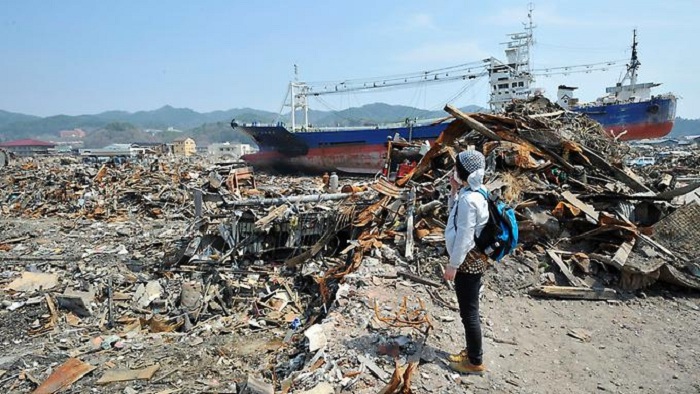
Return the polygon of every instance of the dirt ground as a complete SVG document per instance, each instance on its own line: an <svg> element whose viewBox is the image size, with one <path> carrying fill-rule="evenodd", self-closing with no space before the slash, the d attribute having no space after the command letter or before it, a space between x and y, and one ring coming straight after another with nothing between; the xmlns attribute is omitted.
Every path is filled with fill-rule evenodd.
<svg viewBox="0 0 700 394"><path fill-rule="evenodd" d="M455 304L454 293L445 286L434 288L395 276L396 271L408 269L377 259L368 259L360 269L346 277L347 288L341 292L322 325L329 343L323 351L326 363L346 372L357 369L357 357L364 354L389 375L394 369L394 356L404 363L418 347L419 337L417 331L376 326L374 319L374 302L386 313L392 312L404 296L423 299L434 326L421 353L422 361L413 377L414 393L587 393L601 391L619 393L700 393L700 345L697 329L700 325L700 293L677 290L661 283L637 294L624 294L614 301L568 301L535 299L526 294L528 268L512 259L493 267L486 276L481 308L485 361L488 371L484 376L459 376L448 369L442 357L445 352L457 351L465 344L458 313L436 302L428 291L437 291L445 301ZM92 339L105 333L92 326L76 327L35 337L27 334L36 321L47 314L45 303L39 302L12 311L4 307L0 310L0 371L0 388L6 392L29 393L54 369L72 355L80 354L81 360L99 367L64 391L70 393L97 392L112 393L201 392L236 392L248 373L254 373L271 382L274 365L289 363L285 357L294 358L293 349L280 351L287 329L273 327L242 335L231 322L236 318L215 319L188 333L132 334L123 337L125 348L94 351L84 351ZM103 242L90 222L65 226L60 220L36 221L2 218L0 240L31 233L36 236L31 246L41 245L79 256L86 245L96 246ZM150 381L133 381L100 386L95 383L106 368L135 368L155 363L161 367ZM355 383L342 392L377 393L384 384L374 373L364 370ZM292 392L301 392L323 381L331 381L338 392L342 389L328 369L294 386ZM380 355L381 345L395 340L401 345L396 355ZM8 269L0 254L0 278L6 283L18 273ZM151 228L176 228L178 223L154 223L139 224L143 234ZM133 236L122 240L127 249L135 248L144 238Z"/></svg>
<svg viewBox="0 0 700 394"><path fill-rule="evenodd" d="M517 393L589 393L599 391L619 393L658 393L663 392L700 393L700 382L697 377L700 366L700 345L696 330L700 321L700 294L681 291L669 291L660 286L635 295L628 295L612 301L568 301L535 299L523 293L504 288L503 276L517 276L518 263L501 263L487 273L481 306L482 326L484 337L484 356L488 371L483 377L473 376L459 377L451 372L439 355L443 352L452 352L464 346L463 330L457 313L432 302L424 286L402 280L382 280L386 283L361 288L356 296L368 303L376 300L382 305L397 305L397 300L404 296L422 298L434 320L435 329L427 341L427 351L438 354L434 361L421 364L413 386L416 393L467 393L474 392ZM442 298L456 302L450 289L442 288L440 292ZM365 341L381 343L381 336L370 336ZM346 321L348 313L337 312L336 319ZM583 341L569 334L582 333ZM340 337L348 330L338 330ZM375 392L368 388L362 392ZM337 328L349 326L343 323Z"/></svg>

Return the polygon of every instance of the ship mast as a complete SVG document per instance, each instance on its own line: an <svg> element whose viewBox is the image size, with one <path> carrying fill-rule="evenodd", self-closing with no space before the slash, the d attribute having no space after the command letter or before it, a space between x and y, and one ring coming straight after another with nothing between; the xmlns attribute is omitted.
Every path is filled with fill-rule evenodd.
<svg viewBox="0 0 700 394"><path fill-rule="evenodd" d="M489 75L490 85L489 107L495 112L501 111L516 99L527 99L533 95L533 84L537 75L548 76L560 74L589 73L593 71L605 71L609 68L623 65L626 60L618 60L572 66L534 69L531 63L531 52L535 42L533 30L537 27L533 22L533 4L529 3L527 21L523 23L523 31L507 34L509 41L500 44L505 45L506 62L492 57L478 61L418 72L380 77L331 81L308 82L299 81L297 65L294 65L294 80L289 84L288 95L283 107L291 107L291 132L309 130L308 113L308 96L316 97L354 92L365 92L431 84L473 80ZM632 86L636 85L637 69L640 64L637 59L635 30L632 58L625 78L632 80ZM297 110L303 110L303 122L298 125Z"/></svg>
<svg viewBox="0 0 700 394"><path fill-rule="evenodd" d="M309 86L304 82L300 82L298 76L298 67L295 63L294 68L294 81L289 84L289 103L285 103L285 107L287 106L291 107L291 131L293 132L301 130L303 131L308 130L309 126L308 119L308 103L307 96L309 92ZM296 122L296 113L299 109L303 110L303 124L297 127Z"/></svg>
<svg viewBox="0 0 700 394"><path fill-rule="evenodd" d="M627 72L625 76L622 81L623 85L626 80L629 80L632 87L636 86L637 80L637 70L641 64L638 59L637 54L637 44L638 46L637 37L637 31L635 28L633 31L633 38L631 59L629 64L627 66Z"/></svg>
<svg viewBox="0 0 700 394"><path fill-rule="evenodd" d="M524 31L507 35L510 40L501 44L505 44L506 64L492 57L489 69L491 91L489 103L492 111L501 111L515 99L524 99L531 95L531 85L534 81L530 60L530 52L535 40L533 32L535 27L532 16L533 6L530 2L528 10L528 22L523 24Z"/></svg>

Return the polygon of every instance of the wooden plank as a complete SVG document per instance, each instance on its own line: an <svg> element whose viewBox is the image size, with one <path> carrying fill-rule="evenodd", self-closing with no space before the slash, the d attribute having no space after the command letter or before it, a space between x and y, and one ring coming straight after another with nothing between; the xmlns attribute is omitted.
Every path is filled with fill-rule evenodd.
<svg viewBox="0 0 700 394"><path fill-rule="evenodd" d="M569 268L566 264L557 254L552 251L548 251L547 253L550 258L559 268L562 273L567 279L572 286L585 287L585 284L580 279L573 275Z"/></svg>
<svg viewBox="0 0 700 394"><path fill-rule="evenodd" d="M263 229L276 219L280 217L285 213L288 208L287 204L282 204L272 210L264 217L256 221L254 225L257 230Z"/></svg>
<svg viewBox="0 0 700 394"><path fill-rule="evenodd" d="M621 269L625 264L636 242L636 238L633 238L632 240L624 242L616 252L611 261L611 262L616 268Z"/></svg>
<svg viewBox="0 0 700 394"><path fill-rule="evenodd" d="M158 369L160 368L160 364L156 364L140 369L124 369L116 368L107 370L101 378L95 383L102 385L114 382L119 382L137 380L150 380Z"/></svg>
<svg viewBox="0 0 700 394"><path fill-rule="evenodd" d="M415 187L412 187L409 193L408 200L407 213L406 211L407 219L406 241L405 248L405 258L412 262L414 256L413 254L414 240L413 236L414 228L414 218L415 204L416 194Z"/></svg>
<svg viewBox="0 0 700 394"><path fill-rule="evenodd" d="M574 194L569 191L564 191L561 195L566 201L582 211L590 218L597 224L599 220L599 212L595 210L595 208L588 204L578 199Z"/></svg>
<svg viewBox="0 0 700 394"><path fill-rule="evenodd" d="M358 354L357 358L359 362L363 364L374 374L381 380L386 383L389 378L389 374L381 368L375 363L367 357Z"/></svg>
<svg viewBox="0 0 700 394"><path fill-rule="evenodd" d="M581 148L593 165L606 170L614 176L618 180L622 182L636 192L651 192L652 190L626 173L622 170L614 166L606 159L602 157L596 152L584 145L580 145Z"/></svg>
<svg viewBox="0 0 700 394"><path fill-rule="evenodd" d="M454 116L472 129L482 134L488 138L494 141L500 141L502 140L500 136L490 130L480 122L472 118L455 107L449 104L444 107L444 110Z"/></svg>
<svg viewBox="0 0 700 394"><path fill-rule="evenodd" d="M538 118L545 117L552 117L560 115L566 112L562 110L559 111L551 112L550 113L536 114L529 115L527 116L534 119Z"/></svg>
<svg viewBox="0 0 700 394"><path fill-rule="evenodd" d="M567 299L598 300L605 300L617 298L617 294L614 289L606 288L599 289L576 287L548 286L541 286L534 289L529 293L534 296Z"/></svg>

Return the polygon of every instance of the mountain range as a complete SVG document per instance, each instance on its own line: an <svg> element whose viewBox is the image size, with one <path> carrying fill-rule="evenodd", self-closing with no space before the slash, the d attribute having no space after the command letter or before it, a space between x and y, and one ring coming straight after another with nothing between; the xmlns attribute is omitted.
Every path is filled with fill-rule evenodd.
<svg viewBox="0 0 700 394"><path fill-rule="evenodd" d="M200 113L188 108L177 108L167 105L155 110L134 112L118 111L109 111L91 115L79 115L75 116L61 115L41 117L0 110L0 141L24 138L34 138L52 140L57 140L59 131L79 128L84 130L89 134L85 140L86 146L96 147L106 142L122 142L120 132L130 131L130 138L140 138L144 141L160 141L167 142L181 133L162 133L155 135L142 132L147 129L156 129L165 130L171 127L183 131L192 136L200 143L220 142L229 140L247 141L246 136L234 132L228 124L234 119L240 123L248 123L256 121L262 123L289 122L289 114L281 116L273 112L248 108L241 108ZM353 126L372 125L380 123L401 122L408 118L426 119L443 117L447 114L441 110L433 111L406 106L375 103L338 111L309 110L309 123L318 126ZM700 134L700 119L691 119L677 118L671 136L679 136ZM466 112L476 112L484 109L474 105L461 108Z"/></svg>
<svg viewBox="0 0 700 394"><path fill-rule="evenodd" d="M201 113L188 108L177 108L167 105L155 110L130 113L125 111L108 111L97 114L72 116L63 115L40 117L4 111L0 111L0 141L24 138L34 138L52 140L57 140L59 131L79 128L89 133L84 142L86 147L98 147L105 143L124 142L120 137L138 138L142 141L161 141L166 142L181 134L169 132L154 135L143 131L150 129L166 130L170 128L186 132L196 139L198 143L206 143L228 141L247 141L247 137L234 132L229 125L233 119L240 123L260 122L261 123L290 122L290 114L281 116L272 112L247 108L234 109ZM312 125L323 126L351 126L372 125L380 123L401 122L408 118L426 119L443 117L447 114L442 111L432 111L406 106L375 103L339 111L329 111L309 110L309 121ZM483 109L477 106L469 106L462 109L466 111L478 111Z"/></svg>

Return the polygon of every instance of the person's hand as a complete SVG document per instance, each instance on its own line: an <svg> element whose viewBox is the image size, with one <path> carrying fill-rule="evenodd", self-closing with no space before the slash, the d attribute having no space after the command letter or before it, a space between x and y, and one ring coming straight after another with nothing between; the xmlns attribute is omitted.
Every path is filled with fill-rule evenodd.
<svg viewBox="0 0 700 394"><path fill-rule="evenodd" d="M445 272L443 278L447 281L453 281L456 275L457 270L458 269L449 265L445 268Z"/></svg>

